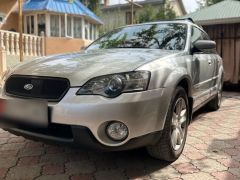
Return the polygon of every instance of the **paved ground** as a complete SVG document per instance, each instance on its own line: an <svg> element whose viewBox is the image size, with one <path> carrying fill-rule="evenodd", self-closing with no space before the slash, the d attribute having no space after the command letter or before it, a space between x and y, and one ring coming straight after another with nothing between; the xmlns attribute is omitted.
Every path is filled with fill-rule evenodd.
<svg viewBox="0 0 240 180"><path fill-rule="evenodd" d="M191 179L206 180L216 179L227 180L236 180L240 178L240 94L232 94L226 93L224 99L222 108L217 112L209 112L202 110L194 116L194 121L190 126L186 146L182 156L176 162L169 164L150 158L143 149L125 152L109 153L91 152L84 150L52 146L27 140L23 138L14 136L0 129L0 179L40 179L59 180L63 179L82 180L100 179L98 180L139 179L171 179L177 180L182 179L187 180Z"/></svg>

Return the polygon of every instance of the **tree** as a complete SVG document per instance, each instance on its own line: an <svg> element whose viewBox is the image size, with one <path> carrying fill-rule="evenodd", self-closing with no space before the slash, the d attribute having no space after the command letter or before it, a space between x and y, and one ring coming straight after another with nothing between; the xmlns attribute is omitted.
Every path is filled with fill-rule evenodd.
<svg viewBox="0 0 240 180"><path fill-rule="evenodd" d="M165 8L165 19L169 20L174 19L177 17L176 12L175 12L170 4L167 4Z"/></svg>
<svg viewBox="0 0 240 180"><path fill-rule="evenodd" d="M80 0L80 2L81 2L85 5L91 10L96 13L100 12L99 11L100 3L99 5L99 0Z"/></svg>
<svg viewBox="0 0 240 180"><path fill-rule="evenodd" d="M206 7L207 6L211 6L212 5L220 2L224 0L199 0L196 2L198 2L200 9Z"/></svg>
<svg viewBox="0 0 240 180"><path fill-rule="evenodd" d="M156 14L156 19L160 20L164 20L165 19L166 11L165 13L165 8L166 7L162 6L161 7Z"/></svg>
<svg viewBox="0 0 240 180"><path fill-rule="evenodd" d="M155 14L154 9L151 5L147 5L147 6L143 8L141 12L139 14L137 18L139 23L154 21L155 20L156 12Z"/></svg>
<svg viewBox="0 0 240 180"><path fill-rule="evenodd" d="M225 0L199 0L197 1L200 7L200 9L207 6L210 6L217 3L224 1ZM239 1L240 1L240 0L236 0Z"/></svg>
<svg viewBox="0 0 240 180"><path fill-rule="evenodd" d="M138 18L137 18L139 23L149 22L152 21L165 20L169 20L174 19L176 18L176 14L172 7L168 2L167 4L163 6L157 11L150 5L147 6L143 8L141 12L138 14Z"/></svg>
<svg viewBox="0 0 240 180"><path fill-rule="evenodd" d="M160 8L156 15L156 20L169 20L174 19L176 18L176 14L172 7L168 2L165 7L163 6Z"/></svg>
<svg viewBox="0 0 240 180"><path fill-rule="evenodd" d="M207 0L207 5L209 6L220 2L224 0Z"/></svg>

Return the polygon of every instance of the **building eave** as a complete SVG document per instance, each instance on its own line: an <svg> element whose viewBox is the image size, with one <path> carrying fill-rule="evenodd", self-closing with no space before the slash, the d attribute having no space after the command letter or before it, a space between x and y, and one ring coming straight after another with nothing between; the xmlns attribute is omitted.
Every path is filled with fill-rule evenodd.
<svg viewBox="0 0 240 180"><path fill-rule="evenodd" d="M226 0L222 1L213 5L203 8L195 12L191 13L188 14L180 18L191 18L196 22L199 24L203 25L216 24L225 24L238 23L240 20L240 1L234 0Z"/></svg>
<svg viewBox="0 0 240 180"><path fill-rule="evenodd" d="M201 25L211 25L226 24L231 24L240 23L240 17L237 17L233 18L219 19L205 20L201 20L195 21L196 24Z"/></svg>
<svg viewBox="0 0 240 180"><path fill-rule="evenodd" d="M47 10L26 10L25 9L24 14L38 14L47 13L52 14L50 13L55 14L61 14L63 15L67 13L53 11ZM100 22L95 20L95 19L90 18L90 17L83 14L84 15L76 14L72 14L68 13L68 15L70 15L78 17L83 17L89 21L90 21L97 25L101 25L105 24L102 22L101 24Z"/></svg>
<svg viewBox="0 0 240 180"><path fill-rule="evenodd" d="M42 4L38 5L39 4L35 4L35 2L30 0L31 1L26 2L23 7L23 12L27 12L31 11L34 12L43 11L47 11L62 14L69 14L79 16L85 16L87 17L98 24L103 24L102 20L93 12L85 6L79 1L75 1L71 4L70 4L65 1L47 0L43 1Z"/></svg>

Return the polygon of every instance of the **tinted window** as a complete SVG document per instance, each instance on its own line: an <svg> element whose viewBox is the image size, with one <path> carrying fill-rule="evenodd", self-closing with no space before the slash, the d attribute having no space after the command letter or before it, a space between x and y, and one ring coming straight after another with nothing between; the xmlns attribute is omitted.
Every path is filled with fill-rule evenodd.
<svg viewBox="0 0 240 180"><path fill-rule="evenodd" d="M193 27L192 30L192 35L191 39L192 43L196 42L198 40L209 40L209 38L207 34L203 31L202 31L199 29L195 27Z"/></svg>
<svg viewBox="0 0 240 180"><path fill-rule="evenodd" d="M177 50L184 50L186 42L187 34L187 25L183 24L172 23L172 24L163 23L161 24L153 24L133 26L126 27L117 29L107 34L96 41L92 45L87 48L90 49L99 49L120 48L147 48L154 49Z"/></svg>
<svg viewBox="0 0 240 180"><path fill-rule="evenodd" d="M205 33L203 32L202 31L202 36L204 40L210 40L209 36Z"/></svg>
<svg viewBox="0 0 240 180"><path fill-rule="evenodd" d="M193 45L197 40L210 40L209 36L203 31L195 27L192 27L192 32L191 41ZM201 52L208 53L216 53L216 50L214 49L210 50L201 50Z"/></svg>
<svg viewBox="0 0 240 180"><path fill-rule="evenodd" d="M194 27L193 26L192 31L191 42L193 43L199 40L203 40L202 34L202 30L201 32L198 28Z"/></svg>

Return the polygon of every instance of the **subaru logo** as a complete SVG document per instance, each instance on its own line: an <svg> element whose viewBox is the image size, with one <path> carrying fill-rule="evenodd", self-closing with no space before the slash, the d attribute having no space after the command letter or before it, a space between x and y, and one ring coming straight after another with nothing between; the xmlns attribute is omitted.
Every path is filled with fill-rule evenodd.
<svg viewBox="0 0 240 180"><path fill-rule="evenodd" d="M32 90L34 86L31 84L25 84L24 87L24 89L30 91L28 90Z"/></svg>

